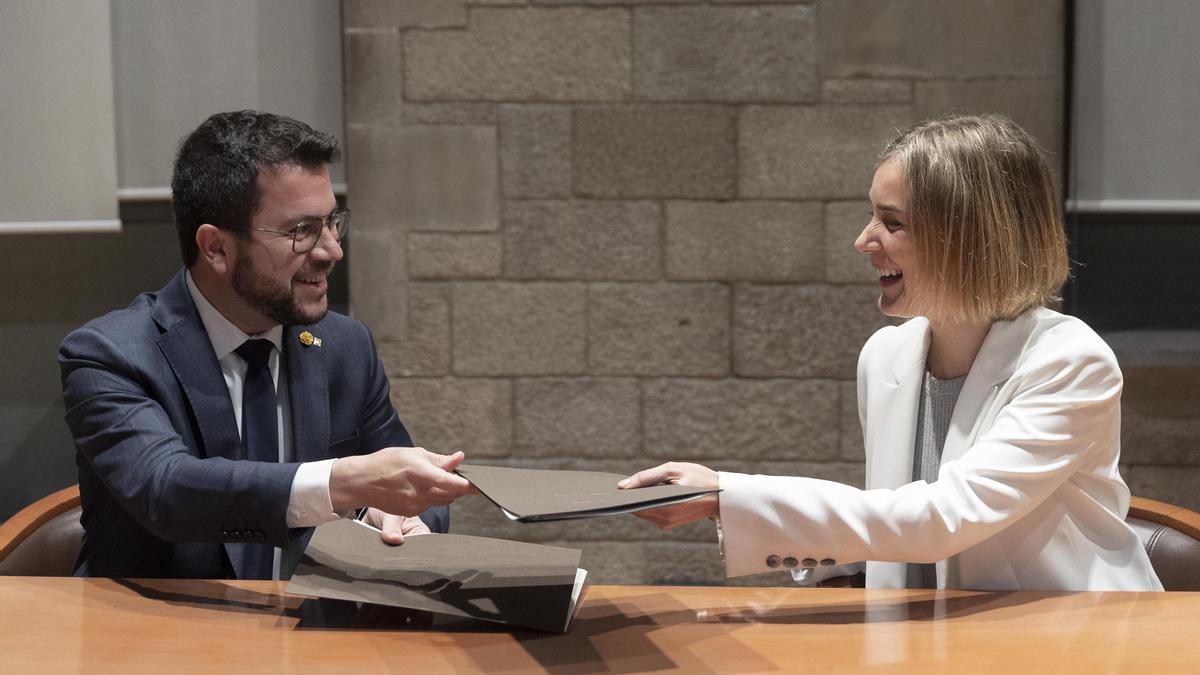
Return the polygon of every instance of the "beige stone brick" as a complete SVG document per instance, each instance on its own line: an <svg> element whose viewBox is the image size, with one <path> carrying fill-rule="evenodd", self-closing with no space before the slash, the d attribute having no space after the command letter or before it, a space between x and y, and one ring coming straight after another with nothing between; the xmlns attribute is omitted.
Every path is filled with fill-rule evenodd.
<svg viewBox="0 0 1200 675"><path fill-rule="evenodd" d="M725 577L724 566L718 547L715 543L660 542L648 544L646 548L648 583L659 585L724 585Z"/></svg>
<svg viewBox="0 0 1200 675"><path fill-rule="evenodd" d="M570 455L586 457L632 457L640 454L641 436L640 404L642 395L637 381L632 379L569 379L538 378L517 380L515 387L515 452L523 457Z"/></svg>
<svg viewBox="0 0 1200 675"><path fill-rule="evenodd" d="M575 547L582 548L581 567L589 571L588 578L591 583L604 584L645 584L650 582L647 570L646 553L647 544L643 542L595 542Z"/></svg>
<svg viewBox="0 0 1200 675"><path fill-rule="evenodd" d="M500 132L500 155L503 192L507 197L526 198L561 198L571 196L572 187L571 132L571 112L568 106L542 105L502 105L499 112Z"/></svg>
<svg viewBox="0 0 1200 675"><path fill-rule="evenodd" d="M375 297L407 300L407 324L405 333L401 336L393 336L385 340L378 340L378 351L387 373L392 377L431 376L442 376L450 373L450 287L441 284L419 283L410 283L405 286L389 289L388 293L374 293Z"/></svg>
<svg viewBox="0 0 1200 675"><path fill-rule="evenodd" d="M1124 365L1123 372L1125 379L1122 400L1121 462L1131 464L1189 465L1200 466L1200 416L1197 412L1196 400L1200 393L1200 366L1148 366Z"/></svg>
<svg viewBox="0 0 1200 675"><path fill-rule="evenodd" d="M574 125L575 192L580 196L615 198L669 197L727 199L735 196L737 167L736 129L732 109L719 106L678 105L584 106L576 111Z"/></svg>
<svg viewBox="0 0 1200 675"><path fill-rule="evenodd" d="M1122 467L1121 471L1131 491L1135 495L1184 507L1196 511L1200 511L1200 465L1164 464L1162 465L1139 465Z"/></svg>
<svg viewBox="0 0 1200 675"><path fill-rule="evenodd" d="M402 226L400 219L400 194L395 181L401 170L400 136L397 128L381 124L348 123L345 157L348 189L347 203L353 210L351 241L364 231L386 231L399 230Z"/></svg>
<svg viewBox="0 0 1200 675"><path fill-rule="evenodd" d="M465 26L467 22L466 0L343 0L342 6L343 16L343 25L346 29L392 27L399 28L436 28Z"/></svg>
<svg viewBox="0 0 1200 675"><path fill-rule="evenodd" d="M889 0L842 0L818 4L821 74L826 77L977 77L999 75L1055 75L1062 70L1064 23L1063 1L1019 0L981 3L956 0L910 0L902 3Z"/></svg>
<svg viewBox="0 0 1200 675"><path fill-rule="evenodd" d="M508 201L503 210L505 245L505 274L517 278L604 280L649 280L661 277L661 206L650 202L588 201Z"/></svg>
<svg viewBox="0 0 1200 675"><path fill-rule="evenodd" d="M474 459L509 455L511 439L511 383L500 379L394 378L390 381L392 402L409 431L414 443L431 451L445 453L461 450Z"/></svg>
<svg viewBox="0 0 1200 675"><path fill-rule="evenodd" d="M625 10L605 8L473 8L467 31L412 31L404 38L405 92L407 100L578 101L621 99L627 97L630 89L631 54L629 14Z"/></svg>
<svg viewBox="0 0 1200 675"><path fill-rule="evenodd" d="M405 293L407 278L404 262L405 233L401 231L377 230L357 230L352 234L353 256L348 269L351 316L369 325L378 340L394 340L407 334L407 304ZM387 293L376 292L384 288L388 289Z"/></svg>
<svg viewBox="0 0 1200 675"><path fill-rule="evenodd" d="M869 201L842 201L826 203L824 214L825 236L825 276L828 281L836 283L878 283L878 276L870 262L870 258L854 249L854 242L871 218L871 206Z"/></svg>
<svg viewBox="0 0 1200 675"><path fill-rule="evenodd" d="M818 105L801 107L746 107L741 114L739 124L740 181L739 186L741 196L766 198L833 199L862 197L867 193L879 152L912 118L911 107L890 105Z"/></svg>
<svg viewBox="0 0 1200 675"><path fill-rule="evenodd" d="M462 282L454 285L452 320L453 332L453 370L460 375L579 375L585 371L585 289L581 284L561 283L516 283Z"/></svg>
<svg viewBox="0 0 1200 675"><path fill-rule="evenodd" d="M498 234L475 234L411 233L408 239L408 266L410 277L414 279L452 279L493 278L500 276L502 264L502 243Z"/></svg>
<svg viewBox="0 0 1200 675"><path fill-rule="evenodd" d="M644 394L644 438L647 454L665 460L727 461L735 457L744 460L833 460L838 458L838 422L839 396L836 382L825 380L714 380L666 379L646 382Z"/></svg>
<svg viewBox="0 0 1200 675"><path fill-rule="evenodd" d="M695 4L697 0L528 0L533 5L559 6L564 5L586 5L615 6L620 5L627 6L650 5L689 4Z"/></svg>
<svg viewBox="0 0 1200 675"><path fill-rule="evenodd" d="M643 6L682 5L695 5L700 4L719 5L723 4L732 5L740 4L771 5L812 5L818 0L771 0L767 3L762 0L468 0L468 3L477 2L481 4L526 4L551 6L574 5L620 6L638 7Z"/></svg>
<svg viewBox="0 0 1200 675"><path fill-rule="evenodd" d="M591 373L609 375L662 375L721 376L729 372L729 288L716 284L600 284L590 288L588 325L589 345L588 363Z"/></svg>
<svg viewBox="0 0 1200 675"><path fill-rule="evenodd" d="M885 318L877 309L878 288L868 286L762 286L740 285L734 291L734 370L737 375L755 377L827 377L841 379L854 379L858 355L867 338L885 324Z"/></svg>
<svg viewBox="0 0 1200 675"><path fill-rule="evenodd" d="M666 205L666 265L668 278L685 280L772 281L820 280L824 278L824 239L821 204L814 202L803 203L766 201L710 202L674 201Z"/></svg>
<svg viewBox="0 0 1200 675"><path fill-rule="evenodd" d="M646 467L643 465L652 460L621 457L588 457L564 453L554 455L528 456L517 454L493 464L497 465L541 469L591 471L601 471L627 475Z"/></svg>
<svg viewBox="0 0 1200 675"><path fill-rule="evenodd" d="M422 103L407 101L400 107L400 120L406 124L443 124L466 125L495 125L497 116L495 103L486 102Z"/></svg>
<svg viewBox="0 0 1200 675"><path fill-rule="evenodd" d="M821 100L830 103L910 103L913 99L913 85L911 81L900 79L879 79L863 78L841 79L824 79L821 84Z"/></svg>
<svg viewBox="0 0 1200 675"><path fill-rule="evenodd" d="M420 231L488 231L498 228L498 185L496 136L494 127L464 126L429 126L403 126L395 132L397 141L395 147L398 157L394 158L396 173L392 175L398 195L398 218L403 228Z"/></svg>
<svg viewBox="0 0 1200 675"><path fill-rule="evenodd" d="M785 471L773 471L777 475L790 475L803 476L842 483L861 489L865 486L865 459L860 449L859 456L848 462L818 463L810 463Z"/></svg>
<svg viewBox="0 0 1200 675"><path fill-rule="evenodd" d="M800 102L814 101L818 97L815 11L809 6L776 6L745 7L647 7L634 10L634 93L639 98L652 100L760 102L777 101Z"/></svg>
<svg viewBox="0 0 1200 675"><path fill-rule="evenodd" d="M982 80L937 80L915 83L914 118L923 119L955 113L1001 113L1009 116L1031 134L1047 152L1046 160L1059 184L1065 159L1063 132L1064 83L1061 75L1041 78L998 78Z"/></svg>
<svg viewBox="0 0 1200 675"><path fill-rule="evenodd" d="M347 33L343 35L344 81L344 110L346 123L367 123L393 120L398 116L401 104L401 39L398 30L364 33Z"/></svg>

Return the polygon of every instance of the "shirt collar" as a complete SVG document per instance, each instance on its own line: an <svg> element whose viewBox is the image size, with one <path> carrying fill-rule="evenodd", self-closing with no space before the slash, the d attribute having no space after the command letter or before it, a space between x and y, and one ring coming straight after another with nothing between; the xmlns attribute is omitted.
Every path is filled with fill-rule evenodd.
<svg viewBox="0 0 1200 675"><path fill-rule="evenodd" d="M222 315L204 296L195 284L189 271L185 271L185 278L188 290L199 314L218 360L222 359L251 337L255 337L269 340L282 354L282 325L277 324L263 333L253 336L248 335Z"/></svg>

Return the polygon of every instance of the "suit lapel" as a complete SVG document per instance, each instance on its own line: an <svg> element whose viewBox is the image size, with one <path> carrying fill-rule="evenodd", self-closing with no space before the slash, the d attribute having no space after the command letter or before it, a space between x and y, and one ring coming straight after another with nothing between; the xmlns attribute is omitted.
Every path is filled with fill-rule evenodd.
<svg viewBox="0 0 1200 675"><path fill-rule="evenodd" d="M911 482L917 413L930 337L928 321L919 317L910 320L897 329L903 332L890 358L891 369L880 369L875 378L868 382L868 427L866 431L867 457L867 489L894 489ZM872 588L904 588L907 566L903 563L867 561L867 585Z"/></svg>
<svg viewBox="0 0 1200 675"><path fill-rule="evenodd" d="M984 413L994 401L1002 385L1010 379L1019 361L1037 318L1037 311L1025 313L1011 321L998 321L993 324L976 357L961 391L953 412L941 458L942 464L960 458L974 442L984 422Z"/></svg>
<svg viewBox="0 0 1200 675"><path fill-rule="evenodd" d="M156 342L172 369L184 392L196 421L202 442L197 454L202 457L222 456L231 459L243 459L244 453L227 387L207 333L189 295L182 270L157 296L152 315L163 331Z"/></svg>
<svg viewBox="0 0 1200 675"><path fill-rule="evenodd" d="M326 372L326 350L337 348L337 345L323 342L319 324L314 326L295 326L284 329L283 348L287 369L288 392L291 410L294 455L296 461L303 462L327 459L330 440L329 399L328 380ZM301 340L301 336L306 333L315 340L306 346L310 339Z"/></svg>
<svg viewBox="0 0 1200 675"><path fill-rule="evenodd" d="M925 361L929 345L929 323L922 318L915 318L900 327L905 333L892 357L892 370L881 372L875 381L869 383L867 445L871 450L867 455L867 488L895 488L911 482L917 411L922 386Z"/></svg>

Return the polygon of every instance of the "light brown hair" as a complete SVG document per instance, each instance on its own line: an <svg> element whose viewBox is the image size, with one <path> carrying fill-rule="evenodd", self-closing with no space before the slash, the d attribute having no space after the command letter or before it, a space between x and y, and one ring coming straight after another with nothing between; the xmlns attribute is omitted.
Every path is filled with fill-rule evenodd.
<svg viewBox="0 0 1200 675"><path fill-rule="evenodd" d="M908 189L908 220L923 268L936 280L934 297L921 299L923 305L935 308L940 317L955 321L980 322L1012 318L1027 310L1055 300L1070 271L1061 212L1054 194L1051 177L1035 140L1011 120L999 115L949 117L922 122L888 144L880 161L896 161Z"/></svg>

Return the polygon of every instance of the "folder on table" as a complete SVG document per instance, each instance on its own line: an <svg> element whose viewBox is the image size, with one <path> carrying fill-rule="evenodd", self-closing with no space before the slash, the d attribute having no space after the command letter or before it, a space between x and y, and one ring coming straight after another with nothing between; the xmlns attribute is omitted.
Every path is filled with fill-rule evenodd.
<svg viewBox="0 0 1200 675"><path fill-rule="evenodd" d="M627 476L621 474L590 471L550 470L462 464L456 471L471 482L481 493L498 506L510 519L522 522L548 521L622 514L682 502L716 493L719 489L697 488L666 484L633 489L619 489L616 483Z"/></svg>
<svg viewBox="0 0 1200 675"><path fill-rule="evenodd" d="M566 632L583 590L587 570L579 569L580 550L489 538L449 534L409 535L401 546L391 546L381 541L379 531L356 520L337 520L317 527L288 587L288 593L401 607L555 632Z"/></svg>

